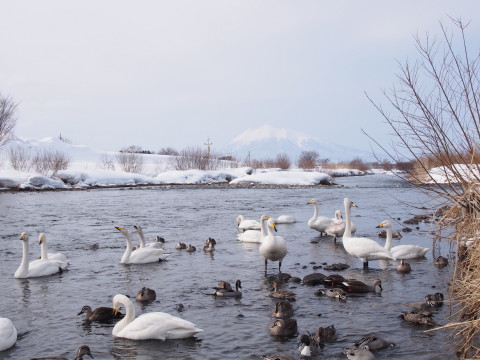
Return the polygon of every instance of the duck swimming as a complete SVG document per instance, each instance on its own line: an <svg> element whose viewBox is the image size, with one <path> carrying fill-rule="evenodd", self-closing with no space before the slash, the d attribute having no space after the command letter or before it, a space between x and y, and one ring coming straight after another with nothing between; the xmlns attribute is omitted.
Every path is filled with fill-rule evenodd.
<svg viewBox="0 0 480 360"><path fill-rule="evenodd" d="M155 290L145 287L144 287L136 294L135 299L135 300L143 302L152 301L154 301L156 298L156 294Z"/></svg>
<svg viewBox="0 0 480 360"><path fill-rule="evenodd" d="M78 316L85 313L85 320L92 322L109 322L109 321L122 318L125 315L120 312L116 312L114 315L114 309L110 307L99 307L92 311L92 307L85 305L87 306L83 306L79 313L77 313L77 317Z"/></svg>
<svg viewBox="0 0 480 360"><path fill-rule="evenodd" d="M224 286L223 288L215 287L213 287L217 290L213 293L213 295L223 297L241 297L242 295L241 291L238 290L242 288L240 280L236 280L235 286L236 290L233 290L228 282L221 282Z"/></svg>
<svg viewBox="0 0 480 360"><path fill-rule="evenodd" d="M91 352L89 347L85 345L82 346L78 348L78 349L74 360L83 360L83 356L87 355L88 356L93 359L94 358ZM29 360L68 360L67 358L63 357L43 357L41 358L34 358Z"/></svg>

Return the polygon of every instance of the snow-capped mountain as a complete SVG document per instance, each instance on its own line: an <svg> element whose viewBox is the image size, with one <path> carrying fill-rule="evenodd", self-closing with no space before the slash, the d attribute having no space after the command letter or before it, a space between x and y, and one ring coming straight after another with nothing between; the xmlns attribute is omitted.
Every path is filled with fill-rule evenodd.
<svg viewBox="0 0 480 360"><path fill-rule="evenodd" d="M366 161L373 161L374 157L372 153L366 151L339 145L315 139L308 136L292 130L281 128L275 128L269 125L265 125L254 129L248 129L232 140L228 145L228 152L239 160L244 160L248 155L252 159L274 159L278 154L285 153L293 160L297 159L299 154L303 151L317 151L320 158L335 161L351 160L358 157Z"/></svg>

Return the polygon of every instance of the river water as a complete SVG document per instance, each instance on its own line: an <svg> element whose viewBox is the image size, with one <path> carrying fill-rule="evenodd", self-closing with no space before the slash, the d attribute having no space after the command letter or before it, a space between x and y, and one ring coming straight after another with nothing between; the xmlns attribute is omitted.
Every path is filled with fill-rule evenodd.
<svg viewBox="0 0 480 360"><path fill-rule="evenodd" d="M335 245L331 238L320 238L317 232L308 228L306 223L313 213L313 205L307 205L308 199L317 198L320 202L320 215L333 216L335 209L343 209L343 198L349 196L359 207L352 209L353 220L358 226L357 235L377 239L381 244L376 226L385 219L402 219L394 225L394 232L404 227L400 222L424 211L412 206L424 206L429 197L394 177L380 175L336 179L344 186L316 188L233 189L207 186L197 187L180 186L55 192L0 194L2 226L0 234L0 317L9 317L18 328L19 338L14 348L0 353L0 359L22 359L54 355L72 358L79 345L89 345L96 359L260 359L262 355L283 352L297 355L298 338L280 339L270 336L269 328L275 322L272 313L275 303L270 296L271 282L264 274L264 262L258 250L259 245L235 241L237 215L258 219L263 213L275 217L284 214L292 215L299 221L294 224L278 225L278 231L288 242L288 253L282 264L282 271L301 278L313 272L334 273L313 266L345 262L351 268L337 273L369 283L381 278L383 293L348 298L345 303L314 295L315 290L323 287L291 283L282 286L298 294L294 305L299 333L334 324L339 339L326 345L318 359L345 359L344 349L367 334L375 334L396 343L396 347L376 352L376 359L455 359L448 331L425 332L423 328L405 322L397 317L409 308L405 304L423 300L427 293L443 292L448 299L447 286L452 273L451 265L439 270L433 263L434 256L450 256L448 244L444 243L429 251L425 258L409 261L414 271L403 276L396 272L397 261L370 261L370 270L364 271L360 260L350 257L343 249L340 237ZM112 325L87 324L77 314L84 304L92 307L111 306L112 296L119 293L134 296L145 285L157 291L157 300L147 305L135 304L137 314L154 311L164 311L191 321L205 331L190 339L161 341L133 341L111 337ZM21 260L21 243L18 237L23 230L30 233L30 258L39 257L38 234L45 231L50 252L62 252L70 258L70 270L60 275L20 280L12 277ZM123 226L133 232L133 225L141 225L148 241L161 234L166 240L165 247L171 254L167 262L144 265L123 265L119 263L125 247L124 239L114 226ZM209 294L220 279L234 283L237 278L242 281L243 295L242 299L214 297ZM432 248L431 224L420 224L418 229L404 235L399 244L416 244ZM434 319L440 325L445 324L450 313L447 305L434 312ZM212 254L202 252L203 242L209 237L217 239L216 251ZM174 249L178 240L198 247L193 254ZM278 264L269 263L268 274L277 274ZM186 310L178 314L175 306L181 302ZM90 249L93 244L99 245L97 250Z"/></svg>

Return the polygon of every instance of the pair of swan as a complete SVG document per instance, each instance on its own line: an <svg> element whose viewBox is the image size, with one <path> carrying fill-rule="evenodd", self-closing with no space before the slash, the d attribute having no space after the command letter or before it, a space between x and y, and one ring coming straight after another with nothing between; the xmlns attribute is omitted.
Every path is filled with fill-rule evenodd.
<svg viewBox="0 0 480 360"><path fill-rule="evenodd" d="M6 350L12 347L16 343L17 337L17 330L13 323L10 319L6 318L0 318L0 351Z"/></svg>
<svg viewBox="0 0 480 360"><path fill-rule="evenodd" d="M388 220L386 220L377 226L377 228L385 228L387 233L385 246L384 246L386 250L390 251L392 258L396 260L405 260L419 258L424 256L429 249L416 245L401 245L393 247L392 246L393 233L392 232L392 223Z"/></svg>
<svg viewBox="0 0 480 360"><path fill-rule="evenodd" d="M166 259L169 255L164 250L160 248L146 247L142 247L134 251L133 251L131 238L128 230L122 227L116 227L116 229L122 233L125 238L127 246L125 251L121 259L120 263L125 264L143 264L162 261Z"/></svg>
<svg viewBox="0 0 480 360"><path fill-rule="evenodd" d="M245 219L243 215L238 215L236 220L237 224L237 228L242 231L251 230L260 230L261 226L259 222L255 220L247 219Z"/></svg>
<svg viewBox="0 0 480 360"><path fill-rule="evenodd" d="M126 313L124 318L116 324L112 331L112 335L116 337L127 338L133 340L160 339L159 340L186 338L190 337L204 330L199 328L194 324L186 320L171 315L167 313L159 312L152 312L143 314L135 318L135 310L132 302L126 295L118 294L114 296L112 301L113 307L116 310L123 306Z"/></svg>
<svg viewBox="0 0 480 360"><path fill-rule="evenodd" d="M22 254L22 260L20 266L14 274L14 278L28 278L46 276L62 272L62 271L68 267L68 263L58 260L49 260L45 240L41 241L42 251L42 258L31 262L29 260L29 236L26 232L22 232L20 238L22 242L23 253Z"/></svg>
<svg viewBox="0 0 480 360"><path fill-rule="evenodd" d="M146 243L143 231L144 230L140 227L142 226L134 225L134 229L135 229L139 236L140 242L140 248L144 248L146 247L163 249L163 243L165 240L161 237L157 236L154 241L150 243Z"/></svg>
<svg viewBox="0 0 480 360"><path fill-rule="evenodd" d="M281 236L276 236L273 231L277 231L274 219L267 219L267 226L268 234L263 240L259 248L260 253L262 254L265 260L265 275L267 272L267 264L268 260L273 261L279 261L279 272L281 272L281 265L283 260L287 253L287 247L285 239Z"/></svg>
<svg viewBox="0 0 480 360"><path fill-rule="evenodd" d="M346 221L342 220L343 216L340 210L336 210L334 214L334 218L330 218L322 216L318 216L318 199L311 199L307 204L314 204L314 213L312 217L308 221L308 226L312 229L319 231L321 236L325 233L327 235L334 236L334 241L338 237L343 235L345 231L346 225ZM356 225L353 222L350 229L352 234L356 232Z"/></svg>
<svg viewBox="0 0 480 360"><path fill-rule="evenodd" d="M237 236L237 240L244 242L258 243L262 243L263 239L267 236L268 233L266 229L265 222L267 220L271 218L267 215L262 215L260 218L260 230L252 230L254 229L247 230L238 234Z"/></svg>

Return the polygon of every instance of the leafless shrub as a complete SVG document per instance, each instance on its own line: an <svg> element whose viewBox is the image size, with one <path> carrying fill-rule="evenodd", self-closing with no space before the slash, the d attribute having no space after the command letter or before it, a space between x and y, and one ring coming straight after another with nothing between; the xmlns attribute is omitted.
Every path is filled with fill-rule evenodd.
<svg viewBox="0 0 480 360"><path fill-rule="evenodd" d="M284 154L278 154L276 158L276 163L275 167L277 167L283 170L285 170L289 169L291 165L291 161L289 156L287 154L283 153Z"/></svg>
<svg viewBox="0 0 480 360"><path fill-rule="evenodd" d="M175 149L171 147L162 147L158 152L159 155L167 155L178 156L179 154L179 152Z"/></svg>
<svg viewBox="0 0 480 360"><path fill-rule="evenodd" d="M206 170L215 170L219 167L221 163L216 154L208 153L209 152L199 147L195 148L190 147L181 151L178 156L172 158L171 163L173 167L177 170L187 170L191 169Z"/></svg>
<svg viewBox="0 0 480 360"><path fill-rule="evenodd" d="M133 173L141 173L143 169L144 165L144 161L142 155L137 152L139 149L133 146L129 146L131 147L121 149L116 155L116 159L121 169L126 172Z"/></svg>
<svg viewBox="0 0 480 360"><path fill-rule="evenodd" d="M115 171L115 164L114 159L107 154L103 154L100 158L99 162L97 164L98 167L104 170L113 171Z"/></svg>
<svg viewBox="0 0 480 360"><path fill-rule="evenodd" d="M34 155L32 159L32 166L36 173L40 174L44 176L49 176L51 177L56 175L58 171L68 169L71 160L68 155L57 150L52 150L44 149L42 150L38 150Z"/></svg>
<svg viewBox="0 0 480 360"><path fill-rule="evenodd" d="M366 162L359 158L353 158L348 164L348 168L352 169L356 169L361 171L365 171L369 170L370 167Z"/></svg>
<svg viewBox="0 0 480 360"><path fill-rule="evenodd" d="M302 151L299 156L298 161L298 167L303 169L306 170L310 170L314 169L317 165L318 160L319 156L318 152L314 151Z"/></svg>
<svg viewBox="0 0 480 360"><path fill-rule="evenodd" d="M13 130L16 124L16 118L15 116L17 105L12 99L0 93L0 148L9 140L12 135Z"/></svg>
<svg viewBox="0 0 480 360"><path fill-rule="evenodd" d="M26 172L31 169L32 165L31 160L31 155L29 150L23 147L17 146L15 147L11 147L8 152L9 156L9 160L12 168L18 171L22 171Z"/></svg>

